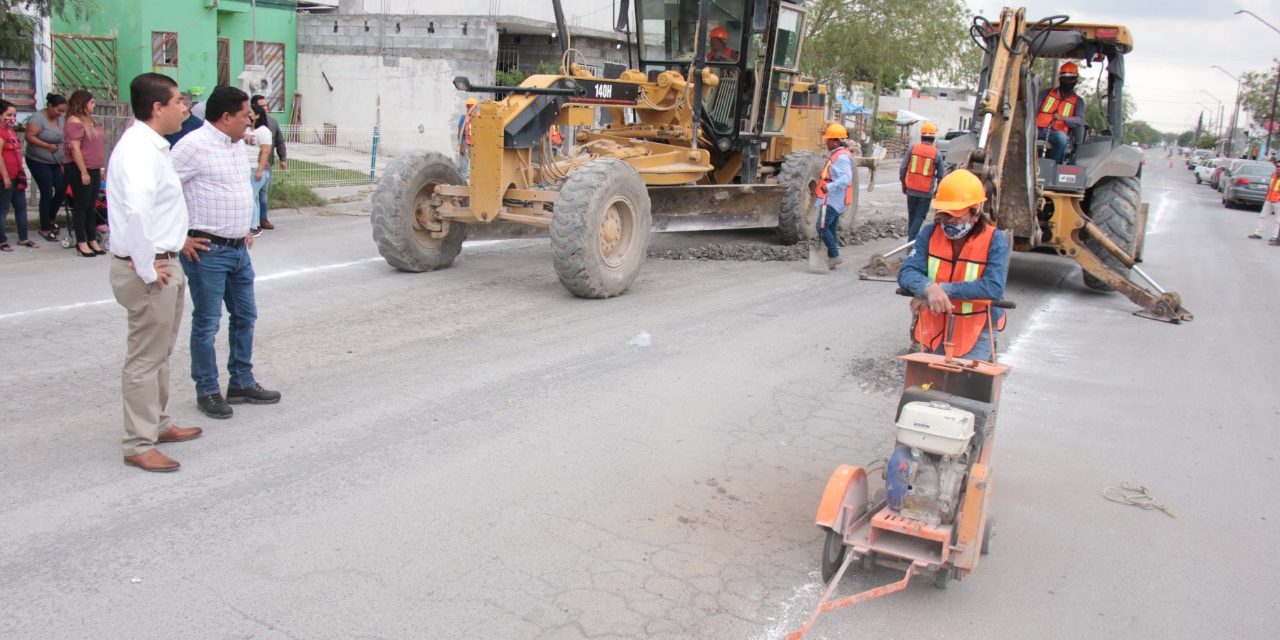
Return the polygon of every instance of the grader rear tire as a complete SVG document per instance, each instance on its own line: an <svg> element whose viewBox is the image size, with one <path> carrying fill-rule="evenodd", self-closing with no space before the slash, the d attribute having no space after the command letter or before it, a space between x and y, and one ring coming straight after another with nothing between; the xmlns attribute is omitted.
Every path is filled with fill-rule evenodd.
<svg viewBox="0 0 1280 640"><path fill-rule="evenodd" d="M572 173L561 189L550 230L554 266L560 281L573 295L585 298L609 298L625 292L637 276L647 255L652 225L650 197L639 173L627 163L611 158L603 158L586 163Z"/></svg>
<svg viewBox="0 0 1280 640"><path fill-rule="evenodd" d="M814 193L824 160L816 153L804 151L790 153L784 159L779 174L779 183L785 185L786 189L779 211L778 237L781 243L789 245L813 238L816 234L817 214Z"/></svg>
<svg viewBox="0 0 1280 640"><path fill-rule="evenodd" d="M448 231L443 237L434 237L426 225L439 222L429 202L437 185L461 185L465 182L453 161L442 154L431 152L414 152L399 157L391 163L378 185L372 200L371 222L374 240L382 257L396 269L409 272L431 271L449 267L458 254L467 231L465 223L449 222Z"/></svg>
<svg viewBox="0 0 1280 640"><path fill-rule="evenodd" d="M1103 179L1090 190L1084 204L1090 218L1114 242L1123 249L1132 252L1136 243L1136 221L1141 202L1141 183L1137 177ZM1086 239L1085 244L1105 263L1115 271L1127 276L1130 270L1093 239ZM1089 288L1100 291L1114 290L1103 281L1083 271L1083 281Z"/></svg>

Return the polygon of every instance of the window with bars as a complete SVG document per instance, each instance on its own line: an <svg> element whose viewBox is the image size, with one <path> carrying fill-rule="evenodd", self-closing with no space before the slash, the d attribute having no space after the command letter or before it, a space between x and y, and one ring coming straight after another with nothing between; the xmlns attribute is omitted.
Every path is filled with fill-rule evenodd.
<svg viewBox="0 0 1280 640"><path fill-rule="evenodd" d="M262 95L267 99L269 112L284 112L286 92L285 81L286 76L285 61L285 43L259 42L255 52L254 41L244 41L244 65L260 65L264 68L267 82L266 88Z"/></svg>
<svg viewBox="0 0 1280 640"><path fill-rule="evenodd" d="M152 61L153 67L178 67L178 38L176 33L152 31Z"/></svg>

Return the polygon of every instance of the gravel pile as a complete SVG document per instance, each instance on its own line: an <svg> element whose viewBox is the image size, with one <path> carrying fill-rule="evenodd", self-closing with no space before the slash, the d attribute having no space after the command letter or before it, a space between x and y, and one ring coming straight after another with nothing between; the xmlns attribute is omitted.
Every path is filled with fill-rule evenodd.
<svg viewBox="0 0 1280 640"><path fill-rule="evenodd" d="M807 259L808 251L806 242L788 246L767 243L762 241L745 241L741 242L718 243L674 249L650 250L649 258L676 260L738 261L798 261ZM904 221L875 220L869 221L839 235L839 246L856 246L871 241L886 238L905 238L906 226Z"/></svg>

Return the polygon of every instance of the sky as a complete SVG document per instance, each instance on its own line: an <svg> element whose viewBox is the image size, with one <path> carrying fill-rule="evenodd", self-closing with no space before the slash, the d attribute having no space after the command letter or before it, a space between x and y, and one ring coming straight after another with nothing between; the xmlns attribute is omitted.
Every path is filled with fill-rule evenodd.
<svg viewBox="0 0 1280 640"><path fill-rule="evenodd" d="M975 13L995 20L1003 6L1026 6L1029 20L1057 14L1070 15L1073 22L1118 23L1128 27L1134 38L1134 51L1126 56L1126 86L1136 105L1135 119L1144 120L1159 130L1175 133L1194 128L1200 112L1205 112L1206 125L1211 113L1216 125L1220 102L1227 126L1235 99L1237 82L1210 65L1219 65L1238 78L1242 72L1275 69L1274 58L1280 58L1280 34L1248 14L1234 15L1235 10L1248 10L1280 29L1280 0L1074 0L1008 0L1005 4L980 0L966 0ZM1096 83L1099 66L1089 69L1082 66L1081 85Z"/></svg>

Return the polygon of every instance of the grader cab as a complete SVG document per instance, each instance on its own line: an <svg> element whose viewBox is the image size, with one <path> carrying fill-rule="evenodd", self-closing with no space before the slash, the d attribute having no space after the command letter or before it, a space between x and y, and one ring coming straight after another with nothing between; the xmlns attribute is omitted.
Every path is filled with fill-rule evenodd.
<svg viewBox="0 0 1280 640"><path fill-rule="evenodd" d="M825 154L821 133L830 113L825 88L798 73L806 11L789 0L637 0L634 10L640 64L612 78L594 76L575 59L558 0L553 0L564 53L560 75L531 75L518 87L476 86L461 76L453 81L459 91L492 95L477 106L471 118L470 179L465 180L453 160L437 153L420 152L399 157L384 174L373 199L372 232L382 257L401 271L428 271L451 266L470 227L503 221L549 229L556 273L567 290L583 298L604 298L622 294L635 279L647 255L651 231L776 227L781 242L794 243L812 236L816 214L812 195ZM548 133L553 126L570 133L563 154L554 153ZM622 0L618 30L628 30L628 1Z"/></svg>

